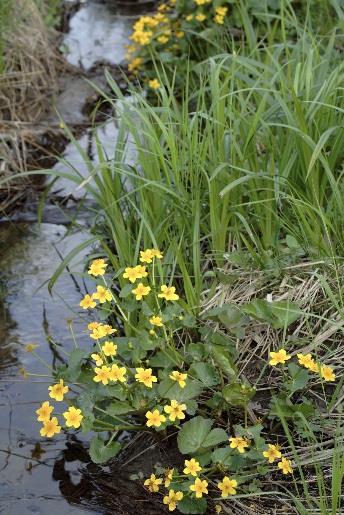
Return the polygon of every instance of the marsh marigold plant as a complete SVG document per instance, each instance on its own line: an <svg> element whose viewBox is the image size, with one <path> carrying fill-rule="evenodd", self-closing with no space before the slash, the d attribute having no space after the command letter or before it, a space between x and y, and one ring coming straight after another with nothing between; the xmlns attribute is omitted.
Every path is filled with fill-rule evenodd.
<svg viewBox="0 0 344 515"><path fill-rule="evenodd" d="M286 479L294 473L294 465L287 439L282 435L279 441L271 441L268 418L263 422L247 416L254 411L250 403L257 391L237 373L235 340L218 332L204 318L199 322L183 299L183 285L169 274L171 269L160 249L148 248L139 252L137 261L113 272L105 259L97 259L90 263L86 274L92 277L90 291L86 292L80 303L80 315L84 320L84 337L78 343L73 332L74 349L69 353L67 362L54 370L51 384L47 386L47 397L35 410L42 438L52 438L64 431L94 432L90 445L90 457L97 463L106 462L121 451L121 432L145 432L171 438L183 458L156 468L142 483L148 494L158 494L169 511L190 513L190 504L196 507L196 513L206 513L208 497L215 497L227 502L236 495L251 491L250 476L272 473ZM336 380L335 370L318 357L299 348L295 351L287 342L283 346L276 344L277 350L270 350L265 359L265 368L276 380L283 395L295 387L295 378L301 377L304 385L312 380L322 388ZM274 408L277 399L272 399L271 418ZM36 353L36 344L29 352Z"/></svg>

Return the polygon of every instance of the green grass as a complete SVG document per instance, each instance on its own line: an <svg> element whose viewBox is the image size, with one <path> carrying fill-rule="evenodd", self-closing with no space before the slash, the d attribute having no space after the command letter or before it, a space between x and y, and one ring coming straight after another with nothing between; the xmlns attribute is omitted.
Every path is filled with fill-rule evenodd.
<svg viewBox="0 0 344 515"><path fill-rule="evenodd" d="M89 167L88 182L66 163L68 177L91 194L99 206L94 230L105 244L111 260L117 269L136 262L139 247L155 245L163 249L174 271L183 276L188 304L192 310L198 308L202 291L211 284L211 265L221 266L225 262L224 255L232 250L248 251L255 266L266 267L283 252L283 243L286 237L293 237L305 255L335 257L343 253L343 170L344 144L343 115L344 110L343 83L344 66L335 47L337 41L334 33L327 38L319 39L300 29L299 40L270 45L251 40L249 48L238 45L234 55L224 53L200 64L192 73L198 73L198 90L194 90L188 81L191 73L186 76L182 99L175 99L173 85L160 76L166 85L159 93L158 102L154 104L139 90L132 90L132 101L128 102L109 75L108 80L118 101L105 94L104 98L114 103L120 128L115 157L109 162L99 142L97 146L99 165L93 165L85 154L81 152ZM136 159L130 164L126 162L127 140L135 143ZM245 31L252 33L249 24Z"/></svg>

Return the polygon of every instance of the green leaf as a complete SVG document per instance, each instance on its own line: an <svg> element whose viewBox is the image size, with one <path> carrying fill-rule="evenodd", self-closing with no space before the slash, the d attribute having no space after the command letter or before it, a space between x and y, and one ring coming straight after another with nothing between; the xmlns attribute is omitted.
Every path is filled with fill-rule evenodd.
<svg viewBox="0 0 344 515"><path fill-rule="evenodd" d="M116 441L110 442L112 444L106 445L102 438L98 435L91 440L90 444L89 453L91 458L93 462L98 464L102 463L106 463L110 459L117 455L121 448L121 444Z"/></svg>
<svg viewBox="0 0 344 515"><path fill-rule="evenodd" d="M286 236L286 243L289 248L293 250L299 249L300 247L299 243L298 242L295 237L289 234L287 235Z"/></svg>
<svg viewBox="0 0 344 515"><path fill-rule="evenodd" d="M88 357L89 354L89 350L85 350L78 348L72 350L69 357L67 366L66 368L61 376L64 380L71 382L76 382L79 378L82 371L81 369L82 365L82 360Z"/></svg>
<svg viewBox="0 0 344 515"><path fill-rule="evenodd" d="M210 419L205 419L200 416L192 418L189 422L184 423L178 434L177 439L179 451L183 454L193 454L201 451L205 449L205 445L204 447L203 444L211 430L212 423L214 422Z"/></svg>
<svg viewBox="0 0 344 515"><path fill-rule="evenodd" d="M206 318L207 318L219 321L232 333L238 337L243 337L245 332L244 331L244 327L249 321L248 317L244 315L240 309L236 306L231 304L226 304L222 306L212 309L206 313Z"/></svg>
<svg viewBox="0 0 344 515"><path fill-rule="evenodd" d="M124 298L128 297L134 288L134 285L132 284L126 284L121 290L119 296L120 298Z"/></svg>
<svg viewBox="0 0 344 515"><path fill-rule="evenodd" d="M184 514L193 515L203 514L206 513L207 507L207 503L206 499L203 498L197 499L189 497L185 497L178 503L177 507L180 513Z"/></svg>
<svg viewBox="0 0 344 515"><path fill-rule="evenodd" d="M178 368L182 366L183 362L183 358L178 352L173 349L166 349L163 351L158 351L155 356L150 359L149 363L151 367L174 368Z"/></svg>
<svg viewBox="0 0 344 515"><path fill-rule="evenodd" d="M195 397L199 396L203 388L201 383L196 380L192 380L188 379L184 388L181 388L177 382L169 378L166 378L159 383L158 388L158 394L163 398L169 399L171 400L175 399L179 402L184 402Z"/></svg>
<svg viewBox="0 0 344 515"><path fill-rule="evenodd" d="M195 415L196 412L198 407L198 403L195 400L191 399L189 401L188 399L186 413L190 415Z"/></svg>
<svg viewBox="0 0 344 515"><path fill-rule="evenodd" d="M145 358L147 353L146 349L140 345L140 340L134 337L128 338L130 337L117 337L113 339L117 346L117 351L119 356L125 360L129 360L135 363Z"/></svg>
<svg viewBox="0 0 344 515"><path fill-rule="evenodd" d="M221 428L215 428L213 429L212 429L203 442L203 446L206 447L214 447L219 444L228 441L228 436L225 430Z"/></svg>
<svg viewBox="0 0 344 515"><path fill-rule="evenodd" d="M193 315L189 314L187 314L183 317L182 322L182 324L184 327L193 328L196 326L196 319Z"/></svg>
<svg viewBox="0 0 344 515"><path fill-rule="evenodd" d="M81 423L82 431L84 432L88 432L92 430L94 425L94 418L95 418L93 414L87 414L89 415L84 415Z"/></svg>
<svg viewBox="0 0 344 515"><path fill-rule="evenodd" d="M211 463L211 459L212 451L210 450L208 450L201 453L197 453L195 456L197 460L203 468L204 467L205 467Z"/></svg>
<svg viewBox="0 0 344 515"><path fill-rule="evenodd" d="M259 321L269 323L273 328L277 329L287 327L301 316L302 312L297 305L298 304L288 301L281 301L269 302L264 299L255 299L249 303L248 303L243 306L243 311Z"/></svg>
<svg viewBox="0 0 344 515"><path fill-rule="evenodd" d="M286 385L291 394L299 390L302 390L307 384L310 378L308 371L304 368L299 367L296 363L288 363L288 369L290 376L290 381L287 381Z"/></svg>
<svg viewBox="0 0 344 515"><path fill-rule="evenodd" d="M205 358L207 354L207 350L205 344L201 343L192 343L187 347L187 351L195 361L200 361Z"/></svg>
<svg viewBox="0 0 344 515"><path fill-rule="evenodd" d="M206 387L210 387L219 384L219 375L215 368L210 363L200 363L196 363L192 364L189 370L190 376L198 378Z"/></svg>
<svg viewBox="0 0 344 515"><path fill-rule="evenodd" d="M237 376L237 369L235 365L229 352L223 347L219 345L212 345L211 354L213 358L216 363L224 373L232 378Z"/></svg>
<svg viewBox="0 0 344 515"><path fill-rule="evenodd" d="M112 384L105 386L100 384L98 385L97 396L97 400L102 400L105 398L115 398L120 400L123 401L126 399L126 392L120 384Z"/></svg>
<svg viewBox="0 0 344 515"><path fill-rule="evenodd" d="M212 463L216 464L218 463L227 467L230 468L233 460L233 454L229 446L225 447L227 448L218 448L213 451L212 456Z"/></svg>
<svg viewBox="0 0 344 515"><path fill-rule="evenodd" d="M111 416L112 415L118 415L125 414L136 410L129 403L121 401L117 401L112 403L106 408L106 412Z"/></svg>
<svg viewBox="0 0 344 515"><path fill-rule="evenodd" d="M270 416L277 416L278 418L283 417L287 419L295 418L300 414L307 418L314 416L315 408L309 400L302 398L302 403L293 404L286 394L282 393L277 396L274 396L271 401Z"/></svg>
<svg viewBox="0 0 344 515"><path fill-rule="evenodd" d="M233 383L227 385L223 388L222 393L223 397L228 404L232 406L246 406L250 400L255 394L256 391L255 388L252 388L241 383Z"/></svg>

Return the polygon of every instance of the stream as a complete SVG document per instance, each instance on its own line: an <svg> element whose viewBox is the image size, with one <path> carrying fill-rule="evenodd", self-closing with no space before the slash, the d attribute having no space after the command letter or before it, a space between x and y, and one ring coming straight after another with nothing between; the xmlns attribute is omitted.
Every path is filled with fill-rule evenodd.
<svg viewBox="0 0 344 515"><path fill-rule="evenodd" d="M0 221L0 476L0 513L6 515L40 514L61 515L84 513L133 514L139 511L151 515L165 512L163 507L150 500L142 486L128 478L139 469L150 471L154 462L161 458L160 454L169 452L151 442L149 457L142 452L141 435L128 443L128 451L122 462L103 467L91 464L87 450L87 438L84 442L78 432L67 434L63 432L49 440L40 437L35 412L41 402L48 399L47 389L52 380L36 375L25 379L21 374L24 370L32 374L45 374L49 372L33 353L26 352L25 347L29 342L39 345L37 352L50 367L60 363L65 357L63 350L69 350L73 344L69 328L71 322L80 347L89 346L89 339L84 330L88 321L84 312L80 313L79 305L85 286L80 274L83 270L83 255L79 254L70 266L71 273L65 272L57 282L50 296L46 283L69 251L89 237L87 230L87 217L80 211L72 228L66 226L63 214L43 217L43 223L37 224L37 212L32 208L31 215L18 213L9 221ZM125 48L134 16L119 15L114 8L114 2L83 1L70 20L69 29L63 40L67 61L83 70L89 70L100 62L120 65L124 58ZM56 106L66 123L83 123L82 105L91 88L79 77L72 77L56 100ZM105 123L97 129L97 135L107 149L109 156L114 148L117 128L113 123ZM66 180L60 180L54 186L59 195L72 195L74 199L84 195ZM85 167L73 145L67 145L63 157L84 173ZM87 128L78 140L85 149L93 146L93 131ZM139 455L133 462L131 455Z"/></svg>

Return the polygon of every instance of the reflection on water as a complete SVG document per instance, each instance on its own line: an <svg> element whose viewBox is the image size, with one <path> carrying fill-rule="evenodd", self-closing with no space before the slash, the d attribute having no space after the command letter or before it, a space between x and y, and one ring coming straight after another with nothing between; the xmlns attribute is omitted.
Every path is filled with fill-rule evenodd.
<svg viewBox="0 0 344 515"><path fill-rule="evenodd" d="M132 23L128 18L119 16L109 10L109 7L96 2L86 2L73 17L70 22L70 31L64 40L64 44L67 48L67 59L71 64L79 67L88 70L98 62L104 62L112 64L119 64L124 60L126 51L125 47L132 29Z"/></svg>
<svg viewBox="0 0 344 515"><path fill-rule="evenodd" d="M80 347L90 346L90 340L84 331L87 321L84 314L76 310L81 297L79 289L83 289L81 256L69 265L73 276L65 273L57 283L51 298L46 287L40 288L59 264L61 255L65 257L71 249L84 240L82 232L69 234L63 226L42 223L42 227L23 225L0 225L0 261L2 294L0 324L0 422L0 512L9 515L38 514L65 515L89 511L93 513L133 515L138 512L153 515L165 514L165 509L156 498L147 495L140 483L130 481L130 475L142 470L146 476L150 474L156 462L167 464L172 462L176 451L169 445L158 446L156 441L147 439L147 435L138 435L126 444L127 449L120 458L109 466L101 467L91 463L84 443L79 434L60 434L51 439L44 439L39 436L40 423L36 422L35 411L43 400L47 399L47 388L51 381L48 377L32 377L25 381L17 371L22 367L31 373L49 373L33 354L25 352L24 346L30 342L39 344L39 355L50 365L57 364L65 358L62 350L70 350L73 343L68 331L68 325L71 321ZM59 403L57 413L65 410L65 404ZM57 347L51 344L51 336L57 344Z"/></svg>
<svg viewBox="0 0 344 515"><path fill-rule="evenodd" d="M62 360L63 354L48 341L51 334L57 343L67 349L71 347L71 338L68 331L68 319L72 317L74 329L81 345L86 344L83 329L85 323L75 309L80 299L77 284L83 287L79 278L65 274L57 284L52 298L45 287L39 288L48 280L60 261L59 253L64 256L85 238L83 234L72 234L65 237L67 230L62 226L45 224L41 226L13 225L0 225L0 258L1 270L0 289L1 293L0 316L0 512L9 515L28 513L55 514L84 513L80 508L71 507L61 496L58 482L51 480L56 462L66 445L65 435L61 434L49 441L39 437L40 424L36 422L34 412L41 401L47 399L47 389L50 379L43 377L33 377L25 381L18 372L21 366L32 373L49 373L33 354L25 353L24 345L31 342L39 344L39 354L51 365ZM81 264L76 261L70 266L73 271L81 271Z"/></svg>

